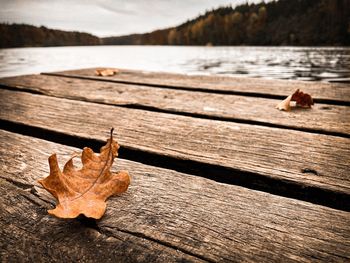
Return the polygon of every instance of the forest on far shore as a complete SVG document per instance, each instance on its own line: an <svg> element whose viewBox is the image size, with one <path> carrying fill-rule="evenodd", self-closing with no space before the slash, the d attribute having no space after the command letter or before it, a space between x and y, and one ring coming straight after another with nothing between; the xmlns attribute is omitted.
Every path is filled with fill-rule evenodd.
<svg viewBox="0 0 350 263"><path fill-rule="evenodd" d="M0 24L0 48L17 47L60 46L93 45L213 45L277 45L314 46L350 46L350 0L280 0L265 3L253 4L243 4L236 7L222 7L207 12L178 26L155 31L148 33L102 38L86 33L65 31L49 29L43 26L39 27L22 24Z"/></svg>
<svg viewBox="0 0 350 263"><path fill-rule="evenodd" d="M43 26L39 27L23 24L12 24L0 23L0 48L19 47L36 47L59 46L69 46L92 45L101 45L101 39L93 35L87 33L67 31L57 30L47 28Z"/></svg>
<svg viewBox="0 0 350 263"><path fill-rule="evenodd" d="M129 35L125 36L104 38L102 43L113 45L303 45L301 46L310 45L314 46L327 45L350 45L350 0L280 0L266 3L252 4L247 3L236 7L223 7L210 11L177 27L154 31L150 33Z"/></svg>

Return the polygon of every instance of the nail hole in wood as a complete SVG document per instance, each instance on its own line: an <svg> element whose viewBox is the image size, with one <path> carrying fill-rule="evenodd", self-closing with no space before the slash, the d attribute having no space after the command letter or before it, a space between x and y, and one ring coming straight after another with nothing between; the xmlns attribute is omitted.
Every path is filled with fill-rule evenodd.
<svg viewBox="0 0 350 263"><path fill-rule="evenodd" d="M316 170L308 168L302 168L301 171L303 173L310 173L318 176L319 174Z"/></svg>

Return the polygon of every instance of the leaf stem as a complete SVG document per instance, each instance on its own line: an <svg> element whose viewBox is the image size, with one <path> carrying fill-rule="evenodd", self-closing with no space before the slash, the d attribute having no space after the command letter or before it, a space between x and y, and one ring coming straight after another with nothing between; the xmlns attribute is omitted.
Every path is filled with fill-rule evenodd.
<svg viewBox="0 0 350 263"><path fill-rule="evenodd" d="M110 138L112 141L113 135L114 127L112 127L110 131Z"/></svg>

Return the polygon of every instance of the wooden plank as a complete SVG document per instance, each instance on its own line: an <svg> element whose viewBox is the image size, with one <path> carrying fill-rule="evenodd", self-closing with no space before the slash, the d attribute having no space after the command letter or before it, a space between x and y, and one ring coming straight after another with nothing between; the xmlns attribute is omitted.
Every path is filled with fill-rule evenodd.
<svg viewBox="0 0 350 263"><path fill-rule="evenodd" d="M47 214L46 209L52 206L39 197L24 190L18 188L0 178L0 244L1 244L0 255L2 262L179 262L183 261L188 262L205 262L196 257L147 239L119 231L115 229L112 234L89 227L88 223L84 223L84 221L72 220L66 221L53 218Z"/></svg>
<svg viewBox="0 0 350 263"><path fill-rule="evenodd" d="M84 220L59 220L48 215L45 209L52 208L51 204L46 202L46 198L28 191L34 189L34 185L26 190L19 188L5 180L0 179L0 254L1 262L123 262L206 262L196 257L153 241L114 229L113 234L90 227ZM31 166L30 170L38 168ZM21 165L27 165L25 161ZM18 167L6 167L15 169Z"/></svg>
<svg viewBox="0 0 350 263"><path fill-rule="evenodd" d="M78 149L12 133L0 131L1 174L0 187L0 239L2 246L2 259L6 261L37 260L45 262L53 260L95 262L96 260L106 262L196 262L201 260L211 262L311 262L345 262L350 260L350 213L231 185L220 184L210 180L120 159L116 159L113 170L127 169L132 177L132 184L126 193L108 200L107 214L92 227L79 220L60 220L47 215L46 209L53 206L53 199L38 185L37 180L48 175L47 156L56 151L61 166Z"/></svg>
<svg viewBox="0 0 350 263"><path fill-rule="evenodd" d="M242 94L257 96L266 96L276 98L283 98L293 93L296 89L300 89L310 94L318 102L323 102L339 104L345 104L349 105L350 101L350 89L348 84L315 82L278 80L250 78L245 78L218 76L192 76L179 74L152 72L121 69L115 76L102 77L94 75L96 68L91 68L87 69L49 73L44 74L64 75L66 76L81 77L110 81L122 82L138 84L159 85L159 86L201 90L207 90L207 91Z"/></svg>
<svg viewBox="0 0 350 263"><path fill-rule="evenodd" d="M13 77L0 79L0 84L20 90L27 90L52 96L117 105L127 105L136 107L140 106L158 110L183 114L189 114L202 117L217 118L234 121L245 122L270 126L272 125L316 132L350 137L350 108L345 106L340 106L320 104L316 104L312 110L301 109L290 112L282 112L275 109L275 105L281 101L277 100L233 95L214 94L210 93L168 89L158 89L155 91L152 87L130 85L59 77L43 75L26 75L28 76Z"/></svg>
<svg viewBox="0 0 350 263"><path fill-rule="evenodd" d="M350 183L349 172L350 154L349 139L345 138L251 125L209 120L124 108L70 100L7 90L1 90L0 95L2 99L0 115L0 119L28 126L32 126L76 137L104 140L106 132L113 126L116 130L117 137L121 145L126 148L167 157L179 160L188 160L228 168L232 171L232 176L249 177L251 172L263 178L280 180L284 183L289 183L331 191L347 195L342 199L346 203L349 197Z"/></svg>

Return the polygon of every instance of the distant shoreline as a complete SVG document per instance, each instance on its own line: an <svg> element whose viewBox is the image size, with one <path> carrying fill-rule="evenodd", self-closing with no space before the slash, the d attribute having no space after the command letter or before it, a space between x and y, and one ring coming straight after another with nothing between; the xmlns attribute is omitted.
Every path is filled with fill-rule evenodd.
<svg viewBox="0 0 350 263"><path fill-rule="evenodd" d="M37 48L45 48L74 47L101 47L105 46L112 47L110 46L122 47L135 46L135 47L139 46L148 47L194 47L192 48L201 47L205 48L228 47L253 47L260 48L258 47L265 48L263 47L269 48L273 47L286 48L326 48L324 49L330 48L335 49L333 48L338 48L342 49L345 48L349 48L350 50L350 45L312 45L303 45L305 46L299 45L220 45L216 46L194 45L160 45L138 44L140 45L134 44L127 45L125 44L121 45L103 44L99 44L97 45L70 45L48 46L32 46L10 47L0 47L0 49L14 49Z"/></svg>
<svg viewBox="0 0 350 263"><path fill-rule="evenodd" d="M205 13L176 27L163 29L143 34L133 34L121 36L101 38L88 33L81 32L65 31L23 24L0 24L0 48L39 47L78 46L113 45L138 45L193 46L306 46L322 47L326 46L335 47L350 46L350 0L305 0L293 1L281 0L265 3L240 5L234 8L230 7L222 7Z"/></svg>
<svg viewBox="0 0 350 263"><path fill-rule="evenodd" d="M99 45L102 43L100 38L91 34L82 32L67 31L52 29L47 28L43 26L39 27L34 26L25 24L10 24L0 23L0 48L9 48L32 47L45 47L68 46L86 46Z"/></svg>
<svg viewBox="0 0 350 263"><path fill-rule="evenodd" d="M296 1L280 0L266 3L252 4L243 4L236 7L222 7L205 13L176 27L163 29L143 34L134 34L122 36L102 38L102 43L109 45L152 45L219 46L238 46L242 45L251 46L350 46L350 1L346 0L302 0Z"/></svg>

